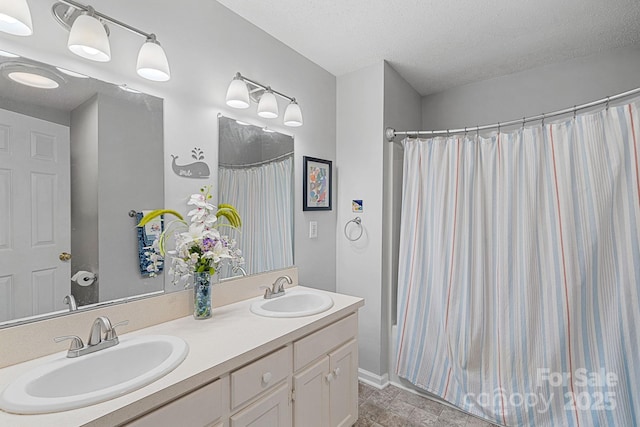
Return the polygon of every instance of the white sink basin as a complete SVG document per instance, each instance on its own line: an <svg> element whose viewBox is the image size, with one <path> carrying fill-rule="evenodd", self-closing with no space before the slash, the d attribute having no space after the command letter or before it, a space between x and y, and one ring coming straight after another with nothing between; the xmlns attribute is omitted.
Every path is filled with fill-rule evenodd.
<svg viewBox="0 0 640 427"><path fill-rule="evenodd" d="M62 354L58 358L27 372L9 384L0 396L0 408L8 412L23 414L31 414L55 412L83 407L120 396L147 385L165 375L177 367L186 357L189 350L187 343L178 337L160 335L131 338L121 337L119 345L75 358L66 358L66 353Z"/></svg>
<svg viewBox="0 0 640 427"><path fill-rule="evenodd" d="M270 299L263 299L253 302L250 307L251 312L260 316L285 318L306 316L324 312L333 306L333 301L330 296L322 293L304 290L287 290L284 295Z"/></svg>

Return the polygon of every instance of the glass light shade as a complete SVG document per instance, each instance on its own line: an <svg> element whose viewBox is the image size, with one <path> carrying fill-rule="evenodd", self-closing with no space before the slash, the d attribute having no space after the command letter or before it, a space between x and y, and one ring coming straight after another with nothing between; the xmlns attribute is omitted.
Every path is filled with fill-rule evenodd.
<svg viewBox="0 0 640 427"><path fill-rule="evenodd" d="M302 113L300 107L294 99L287 107L284 114L284 125L292 127L298 127L303 125L303 120Z"/></svg>
<svg viewBox="0 0 640 427"><path fill-rule="evenodd" d="M8 74L8 77L12 80L23 85L43 89L55 89L60 85L55 81L49 78L39 74L22 71L15 71Z"/></svg>
<svg viewBox="0 0 640 427"><path fill-rule="evenodd" d="M164 49L153 39L148 39L142 46L140 49L137 60L137 73L142 77L154 81L168 81L170 78L170 71L168 61Z"/></svg>
<svg viewBox="0 0 640 427"><path fill-rule="evenodd" d="M234 78L230 84L227 91L226 98L226 104L233 108L242 109L247 109L250 105L250 101L248 88L246 84L242 79L238 78Z"/></svg>
<svg viewBox="0 0 640 427"><path fill-rule="evenodd" d="M77 17L70 31L68 42L68 47L70 51L77 55L87 59L99 62L107 62L111 60L110 45L106 31L102 23L97 18L84 14Z"/></svg>
<svg viewBox="0 0 640 427"><path fill-rule="evenodd" d="M267 91L263 93L258 104L257 113L260 117L267 118L278 118L278 106L276 96L269 89Z"/></svg>
<svg viewBox="0 0 640 427"><path fill-rule="evenodd" d="M13 35L26 36L33 34L33 29L30 10L26 0L3 0L0 3L0 31L2 31Z"/></svg>

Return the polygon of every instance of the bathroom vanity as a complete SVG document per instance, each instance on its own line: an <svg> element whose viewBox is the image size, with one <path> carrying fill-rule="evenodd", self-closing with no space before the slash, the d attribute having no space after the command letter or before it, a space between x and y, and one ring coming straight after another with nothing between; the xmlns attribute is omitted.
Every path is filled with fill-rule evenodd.
<svg viewBox="0 0 640 427"><path fill-rule="evenodd" d="M77 426L155 426L162 425L234 427L249 426L351 426L357 419L357 372L358 368L357 311L364 303L363 299L327 292L335 304L325 312L309 316L292 318L267 318L250 313L250 305L261 297L255 297L216 308L212 319L199 321L188 316L132 332L122 336L171 335L184 339L189 344L189 353L184 361L173 371L149 385L117 398L83 408L54 413L34 415L18 415L0 412L0 426L31 426L54 425ZM0 370L0 389L24 372L65 354L57 353L8 367Z"/></svg>

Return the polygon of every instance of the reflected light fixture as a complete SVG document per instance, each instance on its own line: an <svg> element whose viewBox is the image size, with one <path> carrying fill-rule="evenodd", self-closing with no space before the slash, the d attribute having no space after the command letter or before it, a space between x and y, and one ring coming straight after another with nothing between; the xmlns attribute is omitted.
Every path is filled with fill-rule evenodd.
<svg viewBox="0 0 640 427"><path fill-rule="evenodd" d="M168 60L165 52L158 41L155 34L145 32L137 28L97 11L93 7L81 4L73 0L60 0L52 6L53 15L60 24L70 31L68 42L69 49L74 53L86 59L101 62L106 62L110 60L111 56L109 39L110 30L107 24L114 25L143 37L145 40L138 53L136 68L137 74L146 79L154 81L166 81L170 79L170 72Z"/></svg>
<svg viewBox="0 0 640 427"><path fill-rule="evenodd" d="M0 3L0 31L2 31L9 34L21 36L28 36L33 34L33 28L30 10L26 0L2 0Z"/></svg>
<svg viewBox="0 0 640 427"><path fill-rule="evenodd" d="M250 106L251 101L258 102L257 113L260 117L272 119L279 116L277 97L283 98L289 101L284 114L284 123L286 126L297 127L303 125L303 119L301 109L295 98L286 95L258 82L243 76L238 72L234 77L227 90L226 99L226 104L231 107L244 109Z"/></svg>
<svg viewBox="0 0 640 427"><path fill-rule="evenodd" d="M51 79L42 75L37 74L23 71L16 71L10 72L7 76L12 80L23 85L41 89L54 89L59 87L59 83Z"/></svg>

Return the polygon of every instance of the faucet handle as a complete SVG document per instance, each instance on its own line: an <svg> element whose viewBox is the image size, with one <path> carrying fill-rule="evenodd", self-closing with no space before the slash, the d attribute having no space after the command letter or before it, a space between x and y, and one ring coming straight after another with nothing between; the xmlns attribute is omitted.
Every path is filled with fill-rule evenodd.
<svg viewBox="0 0 640 427"><path fill-rule="evenodd" d="M273 294L271 287L263 285L262 285L258 287L260 288L258 289L265 289L264 298L267 299L271 298L272 292Z"/></svg>
<svg viewBox="0 0 640 427"><path fill-rule="evenodd" d="M116 327L127 325L129 324L129 320L125 320L123 321L122 321L112 325L111 327L106 333L105 339L108 340L112 340L117 339L117 334L115 330Z"/></svg>
<svg viewBox="0 0 640 427"><path fill-rule="evenodd" d="M63 336L55 337L54 340L57 343L67 340L71 340L71 344L69 350L78 350L83 348L84 346L83 342L80 337L73 335L69 335L67 336Z"/></svg>

